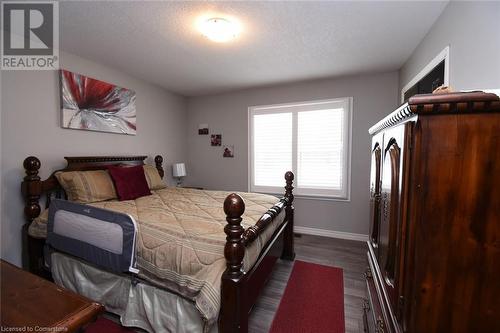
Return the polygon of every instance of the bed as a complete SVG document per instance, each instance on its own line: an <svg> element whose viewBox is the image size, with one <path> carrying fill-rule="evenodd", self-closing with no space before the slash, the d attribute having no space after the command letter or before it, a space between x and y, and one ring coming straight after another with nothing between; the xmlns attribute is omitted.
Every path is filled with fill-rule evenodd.
<svg viewBox="0 0 500 333"><path fill-rule="evenodd" d="M146 294L170 293L172 303L181 304L187 300L194 303L203 320L206 332L215 321L219 332L248 332L248 315L260 292L267 280L277 259L294 260L293 239L293 173L287 172L285 176L285 196L273 203L274 198L251 193L230 193L168 187L152 192L151 196L138 199L133 202L124 201L120 202L108 201L93 204L94 206L119 211L124 209L136 217L141 227L137 256L141 272L138 277ZM44 267L43 251L45 240L42 236L31 233L34 221L40 221L41 203L44 199L46 208L54 198L65 200L66 196L55 175L57 171L82 171L107 169L111 165L143 165L147 156L66 157L67 167L56 171L47 180L41 180L38 174L41 164L38 158L31 156L24 160L26 175L21 185L26 204L24 210L27 222L23 228L29 271L48 278L52 276ZM70 257L58 257L58 263L53 270L60 269L58 279L69 270L77 270L102 277L101 281L114 281L115 285L130 280L98 269ZM151 246L146 246L163 238L168 246L163 246L163 252L151 254ZM154 159L156 170L163 179L163 157L157 155ZM182 245L189 242L188 251L172 247L173 243ZM164 216L157 221L151 218L154 214ZM174 262L180 268L176 271L169 262ZM195 315L190 311L182 320ZM187 262L188 258L195 258L197 262ZM154 258L167 258L159 263ZM192 277L202 271L206 274Z"/></svg>

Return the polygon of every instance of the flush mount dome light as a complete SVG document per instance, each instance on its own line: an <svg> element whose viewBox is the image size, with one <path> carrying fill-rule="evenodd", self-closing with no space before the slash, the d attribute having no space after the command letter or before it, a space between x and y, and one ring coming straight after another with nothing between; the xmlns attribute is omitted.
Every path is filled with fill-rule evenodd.
<svg viewBox="0 0 500 333"><path fill-rule="evenodd" d="M209 39L215 42L226 42L236 38L240 31L239 25L236 23L224 18L210 18L200 23L202 24L200 26L201 33Z"/></svg>

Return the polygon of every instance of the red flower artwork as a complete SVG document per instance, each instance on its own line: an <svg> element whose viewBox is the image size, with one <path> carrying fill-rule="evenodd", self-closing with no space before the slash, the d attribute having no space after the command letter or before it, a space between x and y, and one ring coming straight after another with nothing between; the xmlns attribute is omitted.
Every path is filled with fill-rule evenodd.
<svg viewBox="0 0 500 333"><path fill-rule="evenodd" d="M62 117L63 127L68 128L128 134L136 135L136 121L135 92L125 88L118 87L114 85L65 70L61 70L62 104Z"/></svg>

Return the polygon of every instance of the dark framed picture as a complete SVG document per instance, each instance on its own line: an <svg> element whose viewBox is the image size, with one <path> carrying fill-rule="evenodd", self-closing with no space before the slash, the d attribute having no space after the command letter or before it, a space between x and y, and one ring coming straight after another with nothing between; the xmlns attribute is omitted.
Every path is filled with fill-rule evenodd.
<svg viewBox="0 0 500 333"><path fill-rule="evenodd" d="M222 144L222 135L220 134L212 134L211 137L211 146L221 146Z"/></svg>
<svg viewBox="0 0 500 333"><path fill-rule="evenodd" d="M200 135L208 135L209 133L209 128L208 124L199 124L198 133Z"/></svg>
<svg viewBox="0 0 500 333"><path fill-rule="evenodd" d="M224 145L223 148L223 157L226 158L234 158L234 145Z"/></svg>

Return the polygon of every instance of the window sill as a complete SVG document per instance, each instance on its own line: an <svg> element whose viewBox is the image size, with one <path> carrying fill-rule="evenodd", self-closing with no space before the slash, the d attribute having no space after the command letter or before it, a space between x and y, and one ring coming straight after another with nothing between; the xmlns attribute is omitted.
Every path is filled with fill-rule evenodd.
<svg viewBox="0 0 500 333"><path fill-rule="evenodd" d="M346 202L351 202L350 197L346 198L337 197L333 196L321 195L312 195L298 194L294 194L294 199L308 200L325 201ZM284 193L266 192L254 191L254 193L260 193L264 194L273 195L281 198L282 197L284 196Z"/></svg>
<svg viewBox="0 0 500 333"><path fill-rule="evenodd" d="M331 196L311 195L302 195L298 194L293 196L295 197L293 198L298 199L310 200L327 201L332 201L345 202L349 202L351 201L350 198L343 198Z"/></svg>

